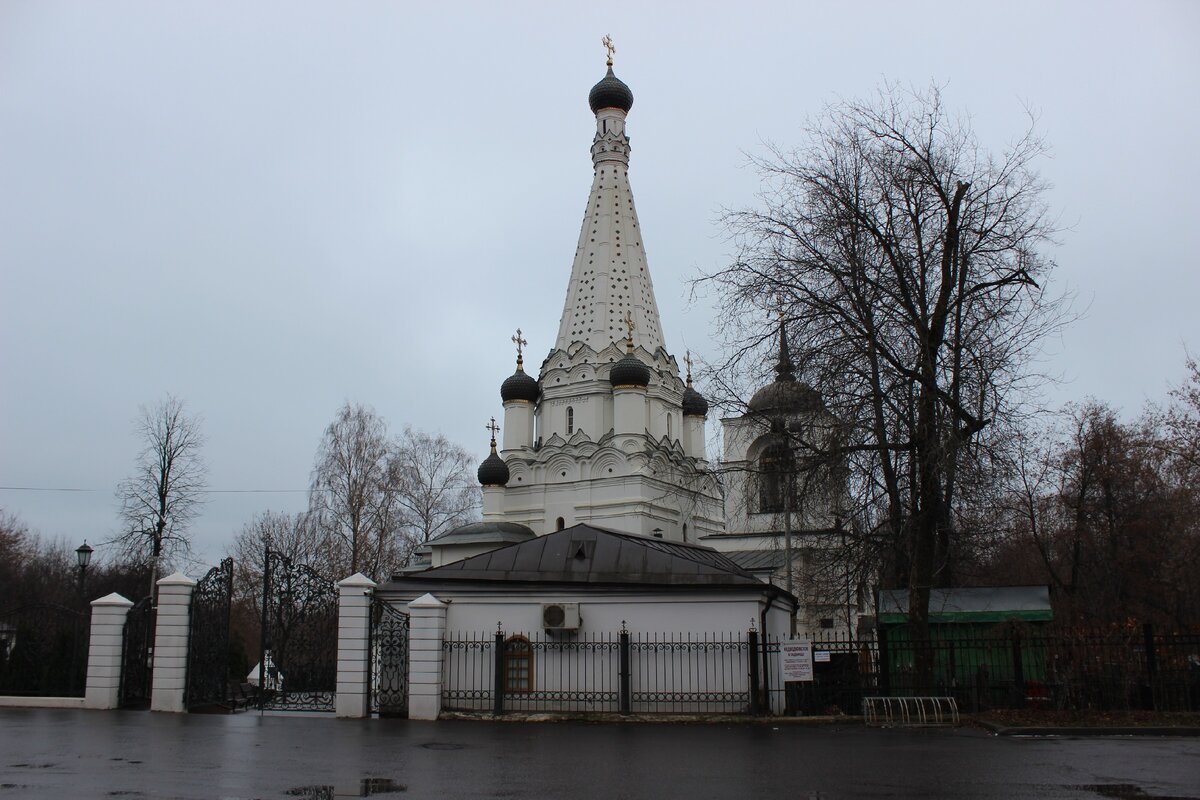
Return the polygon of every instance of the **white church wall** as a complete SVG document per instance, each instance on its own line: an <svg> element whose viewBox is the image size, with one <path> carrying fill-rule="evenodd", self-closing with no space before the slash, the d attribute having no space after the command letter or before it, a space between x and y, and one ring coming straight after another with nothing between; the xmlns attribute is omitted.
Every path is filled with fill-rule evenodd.
<svg viewBox="0 0 1200 800"><path fill-rule="evenodd" d="M459 593L444 589L434 592L438 598L449 602L446 623L447 631L496 631L498 622L508 634L542 630L542 605L548 603L579 603L581 619L580 634L620 632L623 621L630 632L693 634L746 632L752 624L759 626L760 603L758 596L718 592L689 593L675 595L655 592L602 595L547 590L485 595ZM388 596L395 602L405 603L415 598L416 594Z"/></svg>

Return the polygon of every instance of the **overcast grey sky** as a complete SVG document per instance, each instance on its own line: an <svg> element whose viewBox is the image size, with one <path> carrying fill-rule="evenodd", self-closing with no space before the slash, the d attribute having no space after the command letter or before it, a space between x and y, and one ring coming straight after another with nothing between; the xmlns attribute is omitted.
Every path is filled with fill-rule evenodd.
<svg viewBox="0 0 1200 800"><path fill-rule="evenodd" d="M446 435L483 457L488 416L501 414L497 386L513 369L512 330L525 330L535 368L553 342L591 177L588 90L604 73L603 33L617 42L616 71L633 89L631 178L669 350L712 357L710 308L687 304L688 278L722 265L730 252L716 219L721 208L752 204L758 181L744 160L766 140L799 145L804 121L837 96L864 96L884 79L921 85L942 81L948 106L970 112L982 143L996 151L1023 128L1025 106L1035 109L1053 154L1041 168L1054 187L1048 198L1067 226L1055 251L1059 286L1076 291L1086 316L1048 347L1046 364L1069 380L1050 393L1053 404L1093 395L1132 413L1183 377L1184 346L1198 347L1200 156L1200 4L1189 2L530 3L76 2L2 0L0 15L0 486L88 489L84 492L0 490L0 505L46 536L100 542L116 530L114 486L129 473L139 445L131 430L138 408L172 392L203 418L212 489L292 492L212 495L194 530L198 556L212 562L256 510L301 510L317 441L342 401L370 403L396 432L405 424Z"/></svg>

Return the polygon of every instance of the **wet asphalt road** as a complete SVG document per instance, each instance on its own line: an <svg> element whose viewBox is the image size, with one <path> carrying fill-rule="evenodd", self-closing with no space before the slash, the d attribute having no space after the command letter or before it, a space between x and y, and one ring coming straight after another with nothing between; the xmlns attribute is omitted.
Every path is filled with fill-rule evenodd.
<svg viewBox="0 0 1200 800"><path fill-rule="evenodd" d="M392 778L404 791L378 798L656 798L924 798L1200 798L1200 738L1094 738L1018 739L995 737L978 730L869 730L857 725L746 724L426 722L242 715L216 716L50 710L0 709L0 798L325 798L360 795L363 778Z"/></svg>

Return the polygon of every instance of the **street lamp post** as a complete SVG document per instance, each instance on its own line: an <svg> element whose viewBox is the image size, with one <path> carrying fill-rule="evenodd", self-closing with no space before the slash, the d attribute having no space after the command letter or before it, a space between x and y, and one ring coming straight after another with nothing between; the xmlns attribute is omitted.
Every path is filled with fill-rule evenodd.
<svg viewBox="0 0 1200 800"><path fill-rule="evenodd" d="M80 596L84 598L85 579L86 571L89 565L94 549L88 545L86 541L75 551L77 559L77 563L79 571L79 588Z"/></svg>

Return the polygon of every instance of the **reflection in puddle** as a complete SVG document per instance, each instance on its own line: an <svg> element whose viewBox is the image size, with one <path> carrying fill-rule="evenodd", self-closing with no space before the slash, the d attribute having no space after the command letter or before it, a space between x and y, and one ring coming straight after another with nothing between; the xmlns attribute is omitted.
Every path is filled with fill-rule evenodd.
<svg viewBox="0 0 1200 800"><path fill-rule="evenodd" d="M357 798L385 794L402 792L406 790L405 786L387 778L364 778L355 786L313 785L298 787L289 790L285 793L290 796L302 798L306 800L335 800L335 798Z"/></svg>

